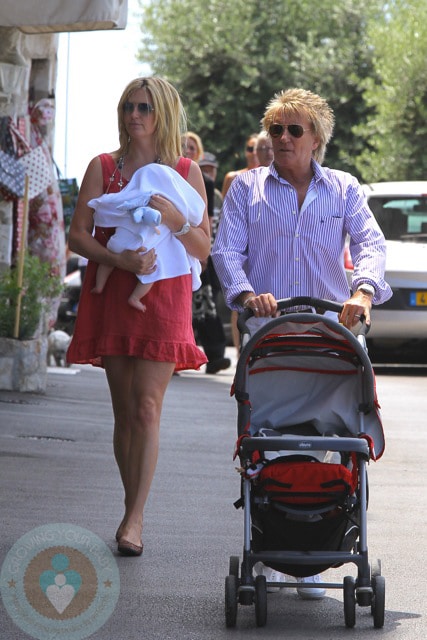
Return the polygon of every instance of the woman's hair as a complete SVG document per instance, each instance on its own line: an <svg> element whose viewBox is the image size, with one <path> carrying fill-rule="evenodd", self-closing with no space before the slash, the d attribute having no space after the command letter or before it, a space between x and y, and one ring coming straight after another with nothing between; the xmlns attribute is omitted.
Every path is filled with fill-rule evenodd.
<svg viewBox="0 0 427 640"><path fill-rule="evenodd" d="M204 150L202 142L200 136L193 132L187 131L183 137L182 142L183 147L185 152L185 146L188 139L191 139L195 144L197 148L197 153L194 159L196 163L202 158L204 154Z"/></svg>
<svg viewBox="0 0 427 640"><path fill-rule="evenodd" d="M334 125L334 115L332 110L324 99L308 90L298 89L294 88L276 93L267 106L263 117L261 123L264 129L268 132L270 125L274 123L283 116L290 117L297 115L305 115L311 124L312 131L319 141L319 145L313 152L314 159L321 164L324 158L327 145L332 136Z"/></svg>
<svg viewBox="0 0 427 640"><path fill-rule="evenodd" d="M129 141L129 137L124 124L124 118L123 105L137 89L145 89L151 96L154 109L154 121L156 133L155 141L156 147L156 153L161 162L172 167L182 152L181 145L182 136L186 130L186 114L177 90L166 80L159 77L148 77L133 80L126 87L119 101L117 109L120 147L116 154L120 156L125 153Z"/></svg>

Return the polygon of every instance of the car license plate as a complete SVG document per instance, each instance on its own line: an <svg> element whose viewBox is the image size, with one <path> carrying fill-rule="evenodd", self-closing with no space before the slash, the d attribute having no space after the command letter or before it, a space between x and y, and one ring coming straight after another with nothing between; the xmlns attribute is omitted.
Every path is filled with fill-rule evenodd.
<svg viewBox="0 0 427 640"><path fill-rule="evenodd" d="M418 291L414 292L411 292L409 298L409 302L410 306L416 306L414 307L423 306L427 306L427 291Z"/></svg>

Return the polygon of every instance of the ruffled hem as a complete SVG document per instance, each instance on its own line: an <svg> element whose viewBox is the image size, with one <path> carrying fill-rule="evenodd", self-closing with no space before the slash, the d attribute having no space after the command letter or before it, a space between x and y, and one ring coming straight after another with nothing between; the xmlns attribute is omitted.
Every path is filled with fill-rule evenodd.
<svg viewBox="0 0 427 640"><path fill-rule="evenodd" d="M100 337L94 340L80 341L72 341L67 353L67 362L77 364L90 364L103 367L102 356L126 355L152 361L175 363L175 371L190 369L198 370L208 360L202 350L194 344L147 340L124 336L118 336L114 338L110 336L106 338Z"/></svg>

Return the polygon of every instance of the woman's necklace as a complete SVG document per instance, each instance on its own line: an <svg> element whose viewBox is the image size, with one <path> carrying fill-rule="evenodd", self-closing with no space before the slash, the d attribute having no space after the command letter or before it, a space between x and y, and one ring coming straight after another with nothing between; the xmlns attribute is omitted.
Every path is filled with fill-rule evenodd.
<svg viewBox="0 0 427 640"><path fill-rule="evenodd" d="M123 171L125 160L126 155L121 155L119 159L113 173L109 179L109 184L106 193L109 193L111 187L115 179L118 170L119 172L119 179L117 183L120 191L121 191L124 185L123 176ZM162 164L160 157L157 157L154 162L158 164Z"/></svg>
<svg viewBox="0 0 427 640"><path fill-rule="evenodd" d="M119 172L119 180L117 184L119 188L120 192L124 185L122 171L123 173L123 170L125 157L124 155L119 157L119 159L112 175L110 176L109 181L108 187L105 193L109 193L111 187L115 179L115 177L117 173L118 170Z"/></svg>

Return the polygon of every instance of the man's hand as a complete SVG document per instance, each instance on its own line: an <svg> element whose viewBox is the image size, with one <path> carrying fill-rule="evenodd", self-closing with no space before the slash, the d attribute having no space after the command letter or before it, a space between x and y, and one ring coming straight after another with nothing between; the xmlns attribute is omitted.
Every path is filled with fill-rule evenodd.
<svg viewBox="0 0 427 640"><path fill-rule="evenodd" d="M275 316L277 309L277 302L272 293L266 293L258 295L246 292L241 295L241 304L246 309L251 309L256 317L268 317Z"/></svg>
<svg viewBox="0 0 427 640"><path fill-rule="evenodd" d="M339 317L340 322L349 329L351 329L359 322L362 315L364 315L366 320L366 324L370 326L370 313L372 305L372 300L373 296L371 294L358 290L348 300L343 303L343 309Z"/></svg>

